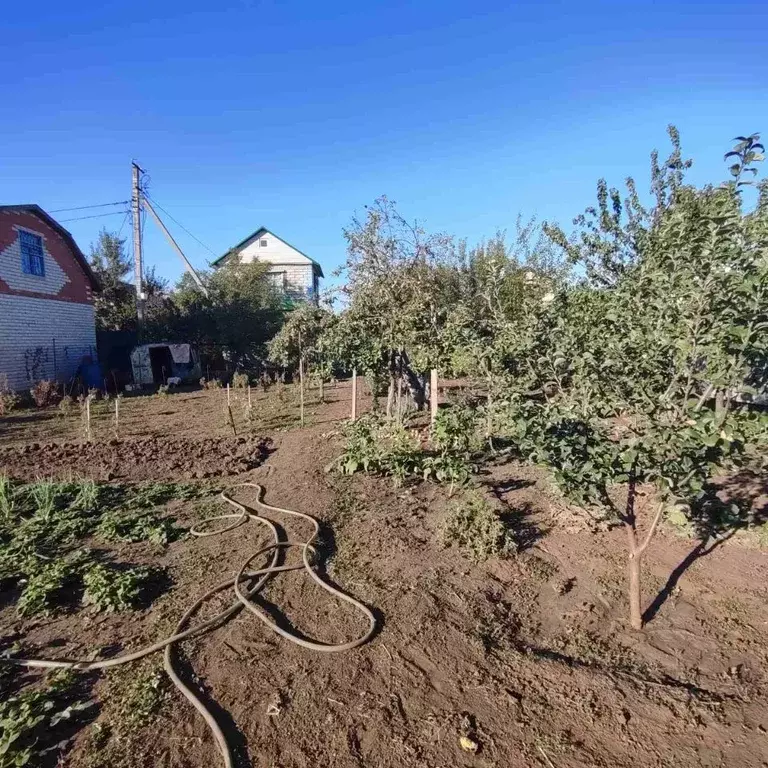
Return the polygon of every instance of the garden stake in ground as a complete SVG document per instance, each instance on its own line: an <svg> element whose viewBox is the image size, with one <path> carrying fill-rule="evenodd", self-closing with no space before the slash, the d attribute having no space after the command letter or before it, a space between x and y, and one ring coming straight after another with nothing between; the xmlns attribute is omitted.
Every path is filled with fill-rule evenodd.
<svg viewBox="0 0 768 768"><path fill-rule="evenodd" d="M263 500L265 492L263 486L253 483L241 483L229 490L248 487L257 489L256 505L266 510L303 519L312 525L312 535L305 541L282 540L279 530L272 521L232 498L225 490L220 497L238 511L209 518L202 524L226 520L226 526L216 530L189 529L193 536L204 537L222 534L233 530L248 522L259 522L271 531L273 541L257 550L241 566L236 576L213 587L196 600L179 620L173 635L135 652L109 659L93 661L52 660L40 659L1 659L3 663L33 668L54 669L70 669L80 671L104 669L132 662L160 650L164 650L164 668L176 687L198 711L207 723L218 745L225 768L234 768L233 749L213 715L196 693L182 681L175 668L174 646L186 638L199 636L222 626L245 607L273 631L286 639L307 649L325 653L333 653L351 650L364 644L374 635L377 624L374 614L364 604L327 583L314 570L316 550L314 545L320 530L319 524L315 518L305 513L266 504ZM369 628L363 635L346 643L330 644L309 640L276 625L268 615L257 609L250 599L261 590L273 574L304 569L314 582L333 596L351 605L369 620ZM219 614L195 626L187 627L190 621L204 603L216 594L230 587L234 589L237 600ZM295 565L279 565L280 551L293 547L301 547L302 563ZM248 571L248 566L256 557L271 554L268 565L254 571Z"/></svg>

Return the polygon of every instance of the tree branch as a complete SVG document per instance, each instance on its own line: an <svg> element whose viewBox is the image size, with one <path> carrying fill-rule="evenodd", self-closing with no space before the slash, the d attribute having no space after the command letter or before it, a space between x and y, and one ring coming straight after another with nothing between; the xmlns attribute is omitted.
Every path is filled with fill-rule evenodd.
<svg viewBox="0 0 768 768"><path fill-rule="evenodd" d="M641 555L646 549L650 543L651 540L661 519L665 506L665 502L660 503L649 530L643 542L636 551L636 555Z"/></svg>

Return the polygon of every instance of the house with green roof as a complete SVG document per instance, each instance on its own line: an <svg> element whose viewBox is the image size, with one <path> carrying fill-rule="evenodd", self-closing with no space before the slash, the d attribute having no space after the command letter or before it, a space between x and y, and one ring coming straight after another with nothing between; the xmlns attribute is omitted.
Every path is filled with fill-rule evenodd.
<svg viewBox="0 0 768 768"><path fill-rule="evenodd" d="M267 277L289 299L310 299L316 302L318 298L320 278L325 278L320 264L266 228L261 227L255 231L212 263L213 268L220 268L231 262L241 263L262 262L268 265Z"/></svg>

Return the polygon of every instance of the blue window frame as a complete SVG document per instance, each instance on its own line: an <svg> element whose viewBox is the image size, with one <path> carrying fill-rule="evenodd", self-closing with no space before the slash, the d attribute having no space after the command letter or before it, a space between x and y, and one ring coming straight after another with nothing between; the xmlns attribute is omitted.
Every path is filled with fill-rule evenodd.
<svg viewBox="0 0 768 768"><path fill-rule="evenodd" d="M45 275L45 268L43 246L41 237L32 233L20 230L19 235L22 269L23 273L44 277Z"/></svg>

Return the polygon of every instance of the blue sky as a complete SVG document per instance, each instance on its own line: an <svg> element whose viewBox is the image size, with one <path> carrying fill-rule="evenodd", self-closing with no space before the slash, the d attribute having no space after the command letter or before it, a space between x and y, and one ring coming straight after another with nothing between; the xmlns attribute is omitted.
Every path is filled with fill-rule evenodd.
<svg viewBox="0 0 768 768"><path fill-rule="evenodd" d="M16 2L4 8L0 28L0 203L36 202L49 210L124 200L130 195L130 160L135 157L151 176L150 194L218 255L262 224L320 261L328 275L344 258L343 226L377 196L387 194L409 217L473 241L514 225L517 213L567 223L594 199L594 181L602 175L616 185L631 173L646 189L650 149L667 150L665 127L671 121L680 128L686 153L696 161L690 177L701 182L723 178L722 155L738 132L768 131L768 3L718 2L391 2L382 3L137 0L134 4L87 0L66 4L42 0L31 6ZM145 260L173 279L183 271L178 259L148 220ZM64 222L86 252L102 226L117 230L124 219L119 216ZM196 266L204 266L211 255L170 221L170 227ZM102 213L95 210L54 214L60 219Z"/></svg>

